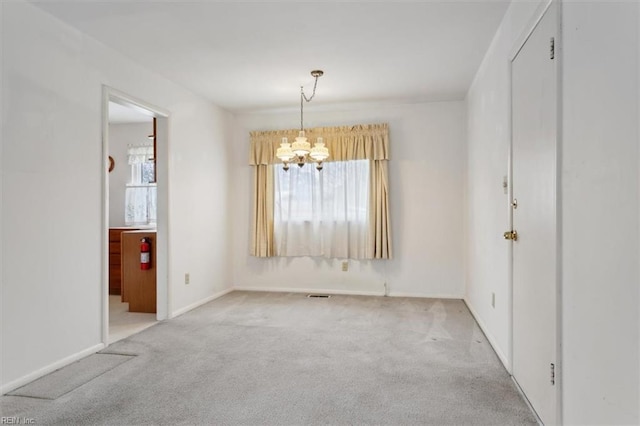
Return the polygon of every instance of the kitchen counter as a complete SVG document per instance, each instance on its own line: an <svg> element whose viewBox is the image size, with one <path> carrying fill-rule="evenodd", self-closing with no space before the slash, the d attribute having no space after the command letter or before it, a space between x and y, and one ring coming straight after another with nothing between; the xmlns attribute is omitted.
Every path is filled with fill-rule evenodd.
<svg viewBox="0 0 640 426"><path fill-rule="evenodd" d="M122 301L129 303L129 312L138 312L155 313L157 300L156 279L157 272L156 263L157 242L155 229L138 229L134 230L126 231L121 232L122 259ZM150 243L150 269L145 270L141 269L140 258L140 246L142 238L147 238Z"/></svg>

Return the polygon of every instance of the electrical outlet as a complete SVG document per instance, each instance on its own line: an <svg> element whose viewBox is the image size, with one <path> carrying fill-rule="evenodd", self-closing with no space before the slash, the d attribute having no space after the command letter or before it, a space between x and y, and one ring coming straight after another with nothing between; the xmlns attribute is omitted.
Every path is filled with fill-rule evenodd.
<svg viewBox="0 0 640 426"><path fill-rule="evenodd" d="M344 272L348 271L348 261L343 261L342 264L342 271Z"/></svg>
<svg viewBox="0 0 640 426"><path fill-rule="evenodd" d="M190 283L190 275L189 273L185 273L184 279L185 285L191 284Z"/></svg>
<svg viewBox="0 0 640 426"><path fill-rule="evenodd" d="M495 293L492 292L491 300L491 304L494 309L495 307Z"/></svg>

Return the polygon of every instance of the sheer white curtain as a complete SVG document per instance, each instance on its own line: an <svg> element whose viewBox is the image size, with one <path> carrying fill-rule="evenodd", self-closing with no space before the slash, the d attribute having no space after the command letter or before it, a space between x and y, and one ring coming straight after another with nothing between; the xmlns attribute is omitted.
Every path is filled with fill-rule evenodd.
<svg viewBox="0 0 640 426"><path fill-rule="evenodd" d="M157 188L153 181L153 166L154 149L152 141L136 145L129 145L127 152L128 156L128 160L131 170L131 179L125 190L125 224L138 226L141 225L152 225L156 223Z"/></svg>
<svg viewBox="0 0 640 426"><path fill-rule="evenodd" d="M154 149L153 142L146 142L139 144L133 145L129 144L127 151L128 158L128 162L130 165L135 164L141 164L147 162L154 157Z"/></svg>
<svg viewBox="0 0 640 426"><path fill-rule="evenodd" d="M154 225L157 221L156 213L157 207L157 188L154 184L147 186L128 186L125 191L125 225Z"/></svg>
<svg viewBox="0 0 640 426"><path fill-rule="evenodd" d="M308 164L301 168L293 165L289 171L284 171L280 165L274 165L274 227L275 255L280 256L321 256L329 258L343 258L360 259L367 258L369 245L370 207L369 197L370 167L370 160L350 160L325 163L322 172L317 171L313 164Z"/></svg>

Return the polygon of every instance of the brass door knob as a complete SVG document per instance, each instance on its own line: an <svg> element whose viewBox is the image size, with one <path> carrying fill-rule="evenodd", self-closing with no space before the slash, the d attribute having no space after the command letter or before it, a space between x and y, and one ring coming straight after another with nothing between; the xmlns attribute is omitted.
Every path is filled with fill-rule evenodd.
<svg viewBox="0 0 640 426"><path fill-rule="evenodd" d="M504 239L509 240L517 241L518 239L518 235L517 231L513 230L514 231L508 231L503 234L504 238Z"/></svg>

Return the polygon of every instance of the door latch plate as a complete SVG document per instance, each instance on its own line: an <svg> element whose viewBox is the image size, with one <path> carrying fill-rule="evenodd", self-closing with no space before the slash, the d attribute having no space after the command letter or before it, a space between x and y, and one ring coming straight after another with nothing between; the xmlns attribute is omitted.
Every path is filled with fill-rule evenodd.
<svg viewBox="0 0 640 426"><path fill-rule="evenodd" d="M517 241L518 239L518 235L517 231L513 230L514 231L508 231L503 234L504 238L504 239L509 240Z"/></svg>

